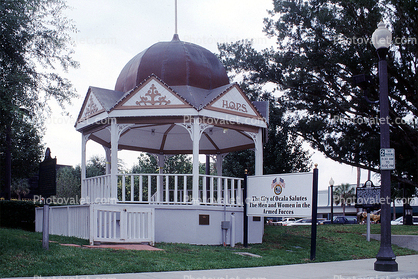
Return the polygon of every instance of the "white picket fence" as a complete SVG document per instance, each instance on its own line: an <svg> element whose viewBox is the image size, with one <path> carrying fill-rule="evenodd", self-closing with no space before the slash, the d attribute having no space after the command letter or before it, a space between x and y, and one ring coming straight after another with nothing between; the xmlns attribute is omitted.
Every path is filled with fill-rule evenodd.
<svg viewBox="0 0 418 279"><path fill-rule="evenodd" d="M117 181L117 201L125 203L133 203L180 204L187 205L194 204L192 198L193 197L192 174L118 174ZM227 177L207 175L199 175L198 203L202 205L223 205L239 207L243 206L242 178ZM110 174L104 176L94 177L83 180L82 197L88 203L109 203L116 202L110 199L111 188L110 183Z"/></svg>
<svg viewBox="0 0 418 279"><path fill-rule="evenodd" d="M49 233L55 235L72 236L85 239L89 239L90 231L90 212L89 205L73 205L71 206L51 206L49 214ZM35 209L35 232L42 232L43 220L43 209L44 208L40 207Z"/></svg>
<svg viewBox="0 0 418 279"><path fill-rule="evenodd" d="M155 214L153 208L141 208L132 206L114 205L103 205L99 206L95 205L93 214L94 214L93 220L97 220L93 227L93 234L92 238L94 242L147 242L153 245L154 241L154 218Z"/></svg>
<svg viewBox="0 0 418 279"><path fill-rule="evenodd" d="M72 236L90 240L91 244L98 242L110 242L115 243L128 242L146 242L153 244L155 240L154 226L155 220L154 208L145 208L142 206L126 205L120 204L105 205L91 204L89 205L57 206L51 206L49 214L49 233L55 235ZM43 208L37 208L35 212L35 230L41 233L43 222Z"/></svg>

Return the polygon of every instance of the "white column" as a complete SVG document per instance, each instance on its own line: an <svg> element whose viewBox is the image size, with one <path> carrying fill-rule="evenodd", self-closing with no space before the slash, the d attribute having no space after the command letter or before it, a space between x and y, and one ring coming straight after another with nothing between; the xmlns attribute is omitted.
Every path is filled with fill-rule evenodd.
<svg viewBox="0 0 418 279"><path fill-rule="evenodd" d="M111 172L111 149L105 146L103 146L103 147L105 151L106 161L106 174L110 174Z"/></svg>
<svg viewBox="0 0 418 279"><path fill-rule="evenodd" d="M255 138L255 175L263 175L263 149L262 132L262 128L259 128L259 130Z"/></svg>
<svg viewBox="0 0 418 279"><path fill-rule="evenodd" d="M118 164L118 142L119 138L118 127L116 120L116 118L112 118L111 121L111 198L113 199L117 199L117 184Z"/></svg>
<svg viewBox="0 0 418 279"><path fill-rule="evenodd" d="M199 117L194 117L193 125L192 129L193 129L193 170L192 172L193 176L193 185L192 200L193 204L198 204L199 202L199 152L200 130L200 121Z"/></svg>
<svg viewBox="0 0 418 279"><path fill-rule="evenodd" d="M165 155L162 154L158 154L157 160L158 160L159 173L162 174L163 174L163 170L165 163Z"/></svg>
<svg viewBox="0 0 418 279"><path fill-rule="evenodd" d="M82 150L81 159L81 197L83 201L88 202L86 199L87 199L87 187L84 180L86 179L86 145L88 140L88 136L87 136L82 133L82 142L81 146Z"/></svg>
<svg viewBox="0 0 418 279"><path fill-rule="evenodd" d="M164 200L163 189L163 176L160 176L159 179L159 183L157 183L157 192L158 197L157 201L162 201ZM163 170L165 163L165 156L162 154L158 154L158 158L159 174L163 174Z"/></svg>
<svg viewBox="0 0 418 279"><path fill-rule="evenodd" d="M223 154L217 154L216 157L216 164L217 174L218 176L222 176L222 168L223 156L224 158Z"/></svg>

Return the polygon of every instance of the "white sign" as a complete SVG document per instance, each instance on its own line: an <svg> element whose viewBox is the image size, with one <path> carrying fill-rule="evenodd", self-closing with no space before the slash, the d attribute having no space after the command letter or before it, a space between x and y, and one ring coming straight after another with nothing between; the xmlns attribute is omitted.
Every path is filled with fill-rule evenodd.
<svg viewBox="0 0 418 279"><path fill-rule="evenodd" d="M268 216L272 217L277 216L307 217L312 215L312 195L313 173L293 173L291 174L281 174L257 176L249 176L247 182L247 215Z"/></svg>
<svg viewBox="0 0 418 279"><path fill-rule="evenodd" d="M395 149L391 148L384 148L380 149L380 169L383 170L394 170L395 168Z"/></svg>

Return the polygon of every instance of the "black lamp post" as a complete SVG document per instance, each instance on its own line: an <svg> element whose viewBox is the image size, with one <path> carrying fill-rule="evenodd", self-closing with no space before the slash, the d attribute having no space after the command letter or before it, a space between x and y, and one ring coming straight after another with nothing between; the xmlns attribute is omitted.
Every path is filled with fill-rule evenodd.
<svg viewBox="0 0 418 279"><path fill-rule="evenodd" d="M331 214L330 216L331 224L333 224L333 212L334 196L333 191L334 181L331 176L331 178L329 182L331 190Z"/></svg>
<svg viewBox="0 0 418 279"><path fill-rule="evenodd" d="M381 149L390 147L389 113L388 88L388 81L386 56L392 40L392 34L385 26L385 24L381 21L372 36L372 40L373 44L377 50L379 61L378 68L379 72L380 104L380 143ZM380 249L376 257L376 261L373 268L377 271L398 271L398 265L395 261L396 257L391 247L391 235L390 212L391 170L381 169L381 240Z"/></svg>

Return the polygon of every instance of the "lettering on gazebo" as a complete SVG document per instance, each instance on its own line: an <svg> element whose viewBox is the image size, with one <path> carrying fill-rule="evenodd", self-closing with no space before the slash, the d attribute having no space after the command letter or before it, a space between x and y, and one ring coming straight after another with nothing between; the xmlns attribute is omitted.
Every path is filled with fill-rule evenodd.
<svg viewBox="0 0 418 279"><path fill-rule="evenodd" d="M256 118L260 117L259 113L256 110L246 97L244 93L236 86L232 86L212 101L206 108L227 113L231 112L237 115L240 115L246 117L256 117Z"/></svg>
<svg viewBox="0 0 418 279"><path fill-rule="evenodd" d="M222 108L224 108L237 111L239 112L246 113L248 112L246 106L246 104L232 101L224 100L222 100Z"/></svg>
<svg viewBox="0 0 418 279"><path fill-rule="evenodd" d="M141 96L141 101L137 101L136 104L137 105L139 106L144 105L144 106L151 105L167 105L171 103L171 101L170 100L166 100L167 96L162 96L158 91L154 84L152 84L150 88L146 94L145 95L150 97L150 99L148 99L148 97ZM158 98L158 99L155 98L159 97Z"/></svg>

